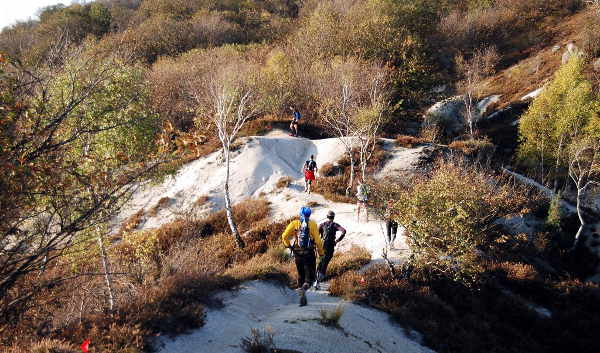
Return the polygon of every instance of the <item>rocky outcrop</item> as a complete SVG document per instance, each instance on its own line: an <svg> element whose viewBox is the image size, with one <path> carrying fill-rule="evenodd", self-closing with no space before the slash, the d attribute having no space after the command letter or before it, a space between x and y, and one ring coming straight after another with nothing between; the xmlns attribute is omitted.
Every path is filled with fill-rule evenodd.
<svg viewBox="0 0 600 353"><path fill-rule="evenodd" d="M424 125L436 125L443 129L447 135L457 135L464 131L466 127L465 118L465 104L463 96L455 96L436 103L425 112L424 117ZM500 99L501 95L491 95L477 102L474 107L475 119L475 123L488 114L488 110Z"/></svg>

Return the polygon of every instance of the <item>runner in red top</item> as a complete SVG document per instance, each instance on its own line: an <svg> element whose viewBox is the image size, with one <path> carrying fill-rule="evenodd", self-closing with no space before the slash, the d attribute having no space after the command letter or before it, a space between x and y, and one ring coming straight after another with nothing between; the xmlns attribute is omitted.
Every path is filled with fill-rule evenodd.
<svg viewBox="0 0 600 353"><path fill-rule="evenodd" d="M311 187L312 181L316 179L315 175L318 170L317 165L314 159L314 155L311 155L309 160L306 161L303 167L303 171L305 179L305 188L304 192L308 192L310 195L311 191Z"/></svg>

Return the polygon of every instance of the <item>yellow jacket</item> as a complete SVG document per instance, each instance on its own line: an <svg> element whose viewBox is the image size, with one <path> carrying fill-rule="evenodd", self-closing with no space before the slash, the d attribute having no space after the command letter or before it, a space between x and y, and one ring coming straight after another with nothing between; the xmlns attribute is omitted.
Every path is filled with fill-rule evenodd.
<svg viewBox="0 0 600 353"><path fill-rule="evenodd" d="M297 244L297 233L301 226L300 220L294 220L287 226L281 237L283 243L286 248L291 246L290 239L295 238ZM317 251L320 257L324 255L323 244L320 236L318 231L318 227L315 221L309 220L309 231L310 236L313 240L316 245Z"/></svg>

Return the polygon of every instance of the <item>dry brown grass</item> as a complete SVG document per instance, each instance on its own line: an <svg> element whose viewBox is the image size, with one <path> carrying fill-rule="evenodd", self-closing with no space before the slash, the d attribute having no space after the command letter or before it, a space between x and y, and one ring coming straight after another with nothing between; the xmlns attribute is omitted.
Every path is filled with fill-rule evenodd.
<svg viewBox="0 0 600 353"><path fill-rule="evenodd" d="M496 147L490 140L486 138L487 139L480 139L466 140L454 141L448 145L449 148L455 151L459 151L466 156L471 157L476 157L481 159L488 158L492 156L494 152Z"/></svg>
<svg viewBox="0 0 600 353"><path fill-rule="evenodd" d="M276 184L276 187L281 189L289 187L289 186L293 180L292 178L288 176L284 176L279 179Z"/></svg>
<svg viewBox="0 0 600 353"><path fill-rule="evenodd" d="M319 174L323 177L330 177L338 175L342 173L343 173L344 169L341 167L334 165L331 163L326 163L320 167L319 170Z"/></svg>
<svg viewBox="0 0 600 353"><path fill-rule="evenodd" d="M148 211L147 215L153 217L157 215L159 211L166 207L170 203L172 199L168 197L163 197Z"/></svg>
<svg viewBox="0 0 600 353"><path fill-rule="evenodd" d="M81 351L73 345L67 342L60 340L44 338L39 341L34 343L30 346L25 347L16 345L11 347L7 349L6 353L77 353Z"/></svg>
<svg viewBox="0 0 600 353"><path fill-rule="evenodd" d="M146 211L142 208L142 209L138 210L135 214L131 215L127 220L123 222L117 234L121 234L135 230L139 226L143 219L145 212Z"/></svg>
<svg viewBox="0 0 600 353"><path fill-rule="evenodd" d="M364 276L355 271L348 271L342 275L331 280L329 290L332 295L342 297L347 300L355 301L361 299L363 296L363 284L365 280Z"/></svg>
<svg viewBox="0 0 600 353"><path fill-rule="evenodd" d="M354 198L345 196L345 192L348 185L348 178L344 175L339 175L332 177L324 177L318 178L316 183L312 186L312 192L318 193L322 195L327 199L336 202L343 202L350 203L354 202Z"/></svg>
<svg viewBox="0 0 600 353"><path fill-rule="evenodd" d="M429 142L425 139L425 138L406 135L398 135L395 140L396 144L402 147L411 148L412 148L421 144Z"/></svg>
<svg viewBox="0 0 600 353"><path fill-rule="evenodd" d="M352 246L348 251L342 252L336 252L329 265L327 271L327 275L330 277L335 277L352 270L357 270L371 261L371 254L367 249L357 246Z"/></svg>
<svg viewBox="0 0 600 353"><path fill-rule="evenodd" d="M490 270L498 269L505 272L508 279L512 281L532 281L538 279L539 275L535 268L532 265L518 262L511 262L507 261L494 265L490 266Z"/></svg>
<svg viewBox="0 0 600 353"><path fill-rule="evenodd" d="M210 198L206 195L200 195L194 202L194 206L197 207L201 207L205 205L209 200Z"/></svg>

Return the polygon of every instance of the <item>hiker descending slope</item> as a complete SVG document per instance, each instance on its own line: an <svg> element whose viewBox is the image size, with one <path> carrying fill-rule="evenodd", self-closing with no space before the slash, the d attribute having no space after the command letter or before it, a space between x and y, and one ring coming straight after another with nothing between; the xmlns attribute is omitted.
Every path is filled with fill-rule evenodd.
<svg viewBox="0 0 600 353"><path fill-rule="evenodd" d="M293 111L292 116L292 120L290 124L290 128L291 132L290 136L293 136L298 137L299 125L299 120L301 119L301 115L299 111L294 107L293 106L289 108Z"/></svg>
<svg viewBox="0 0 600 353"><path fill-rule="evenodd" d="M314 159L314 155L311 155L309 160L306 161L303 166L302 172L304 173L305 181L305 187L304 192L308 192L310 195L311 191L311 188L312 182L316 179L315 174L318 170L316 161Z"/></svg>
<svg viewBox="0 0 600 353"><path fill-rule="evenodd" d="M363 183L362 179L358 184L357 189L356 198L357 196L357 222L360 222L360 211L362 207L365 211L366 215L366 222L368 222L368 194L369 190L367 184Z"/></svg>
<svg viewBox="0 0 600 353"><path fill-rule="evenodd" d="M330 210L327 214L328 220L322 223L319 227L319 231L323 244L325 255L320 260L317 272L317 281L321 281L325 280L328 265L333 256L336 244L338 244L344 237L346 233L346 229L334 221L335 213ZM337 231L341 233L339 238L336 239L336 235Z"/></svg>
<svg viewBox="0 0 600 353"><path fill-rule="evenodd" d="M316 258L315 251L317 251L320 257L324 255L323 245L315 221L310 220L311 210L309 207L301 207L299 219L291 222L286 228L281 237L285 247L290 248L294 256L298 274L298 289L300 296L300 306L304 306L307 304L306 299L306 292L315 281L316 263ZM289 242L293 237L294 243Z"/></svg>
<svg viewBox="0 0 600 353"><path fill-rule="evenodd" d="M390 249L394 249L394 242L397 234L398 228L398 224L393 218L393 201L388 199L386 210L384 215L386 222L386 233L388 242Z"/></svg>

